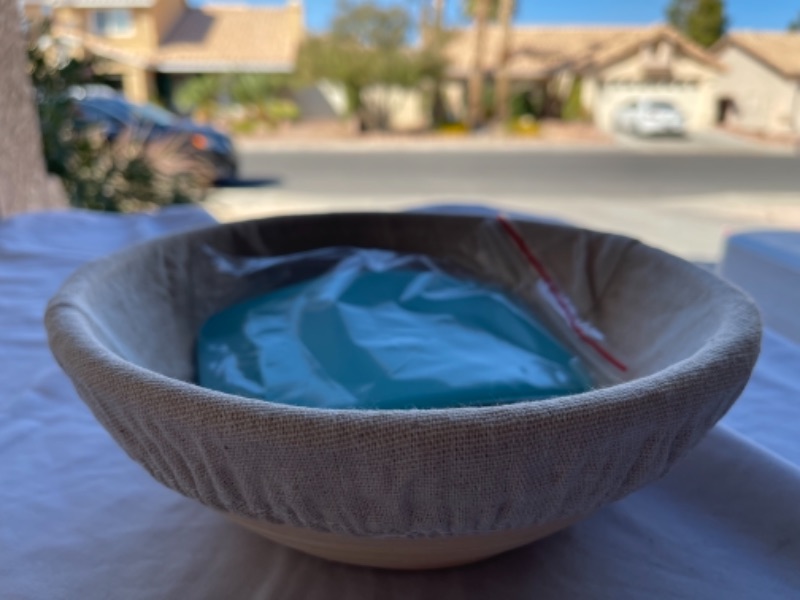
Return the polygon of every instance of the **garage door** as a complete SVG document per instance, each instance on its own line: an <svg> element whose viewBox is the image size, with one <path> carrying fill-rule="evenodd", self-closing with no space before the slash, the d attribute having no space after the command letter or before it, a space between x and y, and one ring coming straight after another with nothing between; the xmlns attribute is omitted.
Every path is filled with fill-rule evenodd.
<svg viewBox="0 0 800 600"><path fill-rule="evenodd" d="M682 83L676 82L660 83L622 82L606 82L599 92L595 108L595 117L597 125L606 130L611 130L613 126L614 116L621 107L637 99L663 100L671 103L685 116L687 127L691 130L696 130L708 126L709 122L711 106L704 106L711 101L702 91L701 86L695 83Z"/></svg>

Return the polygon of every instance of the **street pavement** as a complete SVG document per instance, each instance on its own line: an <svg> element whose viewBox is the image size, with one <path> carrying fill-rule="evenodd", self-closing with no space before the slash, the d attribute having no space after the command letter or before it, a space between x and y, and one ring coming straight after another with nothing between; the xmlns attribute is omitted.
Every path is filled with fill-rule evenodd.
<svg viewBox="0 0 800 600"><path fill-rule="evenodd" d="M496 196L527 196L571 198L589 197L645 200L655 198L717 193L791 193L800 190L800 156L777 156L762 154L645 153L611 149L562 148L550 151L532 150L448 151L440 152L424 149L413 152L375 149L368 151L249 152L241 155L242 177L271 179L284 191L302 194L325 194L333 197L353 195L423 195L443 197L491 199Z"/></svg>
<svg viewBox="0 0 800 600"><path fill-rule="evenodd" d="M665 154L669 153L686 154L716 154L720 155L739 154L754 154L784 156L793 154L795 149L784 144L778 144L746 138L720 129L711 129L694 132L682 137L645 138L619 133L614 135L613 141L616 146L626 150L649 154Z"/></svg>
<svg viewBox="0 0 800 600"><path fill-rule="evenodd" d="M404 210L430 204L474 204L556 218L582 226L626 234L696 261L718 261L728 233L745 229L780 227L800 228L800 157L747 150L719 152L709 150L659 153L616 147L559 146L552 148L497 147L438 150L423 146L412 148L341 148L244 151L241 156L242 176L252 184L213 191L206 204L211 213L223 221L282 214L357 210Z"/></svg>

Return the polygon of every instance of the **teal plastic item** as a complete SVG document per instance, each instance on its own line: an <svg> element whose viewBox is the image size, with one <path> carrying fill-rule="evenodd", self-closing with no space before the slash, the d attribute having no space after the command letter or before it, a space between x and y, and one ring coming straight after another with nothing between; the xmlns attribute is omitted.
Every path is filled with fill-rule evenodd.
<svg viewBox="0 0 800 600"><path fill-rule="evenodd" d="M366 250L363 256L355 255L321 275L280 288L225 309L209 319L200 332L197 347L198 384L232 394L298 406L333 409L426 409L489 405L550 398L587 391L590 381L574 356L548 332L529 311L497 289L478 282L455 277L438 270L392 267L406 263L379 258L390 253Z"/></svg>

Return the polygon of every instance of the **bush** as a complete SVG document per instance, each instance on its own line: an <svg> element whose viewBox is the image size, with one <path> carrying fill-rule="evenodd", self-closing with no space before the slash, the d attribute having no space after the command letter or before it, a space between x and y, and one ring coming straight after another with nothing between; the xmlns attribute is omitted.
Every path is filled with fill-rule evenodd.
<svg viewBox="0 0 800 600"><path fill-rule="evenodd" d="M465 135L469 133L470 129L466 124L459 122L453 122L451 123L446 123L439 126L436 130L439 133L447 135Z"/></svg>
<svg viewBox="0 0 800 600"><path fill-rule="evenodd" d="M508 131L514 135L527 136L538 136L540 133L540 125L536 119L531 114L526 114L513 119L508 124Z"/></svg>
<svg viewBox="0 0 800 600"><path fill-rule="evenodd" d="M30 72L36 95L47 170L60 177L71 204L76 207L108 211L127 212L201 199L213 176L210 166L185 149L185 140L175 139L148 142L134 131L126 131L110 143L103 132L93 129L77 131L74 125L77 107L69 92L71 87L103 80L95 74L93 59L63 59L60 52L53 52L53 43L48 35L49 25L41 22L34 31L28 54Z"/></svg>
<svg viewBox="0 0 800 600"><path fill-rule="evenodd" d="M306 37L298 52L295 81L306 86L323 80L340 84L346 94L348 115L359 120L361 130L385 128L389 125L385 103L368 100L371 90L418 89L425 84L441 81L447 66L444 50L447 35L438 35L436 40L411 48L406 43L412 35L413 23L411 15L403 3L389 4L368 0L340 1L327 34Z"/></svg>
<svg viewBox="0 0 800 600"><path fill-rule="evenodd" d="M566 121L580 121L587 120L588 116L582 102L582 82L580 78L576 78L573 83L568 97L561 110L561 118Z"/></svg>
<svg viewBox="0 0 800 600"><path fill-rule="evenodd" d="M237 74L235 75L200 75L189 78L176 91L175 102L180 111L208 120L213 118L228 122L232 130L238 133L247 133L258 129L259 125L274 126L280 123L297 120L301 113L296 104L290 99L289 76L280 74ZM233 104L224 105L221 98L229 98ZM238 106L240 114L234 114Z"/></svg>
<svg viewBox="0 0 800 600"><path fill-rule="evenodd" d="M259 104L266 101L287 96L289 92L289 76L284 74L264 74L252 73L232 76L229 81L231 99L236 103L246 106Z"/></svg>
<svg viewBox="0 0 800 600"><path fill-rule="evenodd" d="M518 93L512 96L511 101L510 112L512 119L516 119L526 115L537 116L534 105L528 92L521 92L523 93Z"/></svg>
<svg viewBox="0 0 800 600"><path fill-rule="evenodd" d="M232 133L240 135L247 135L255 133L259 128L260 122L252 118L247 117L243 119L235 121L229 126Z"/></svg>
<svg viewBox="0 0 800 600"><path fill-rule="evenodd" d="M72 148L66 163L67 175L62 180L72 205L83 208L114 212L133 212L152 209L167 205L201 201L214 176L214 170L210 164L185 150L185 140L176 137L146 142L129 130L121 134L112 142L108 142L102 132L94 131L78 134L71 140Z"/></svg>
<svg viewBox="0 0 800 600"><path fill-rule="evenodd" d="M179 86L175 92L173 100L178 110L185 114L191 114L197 112L201 113L206 120L215 110L222 87L221 80L218 75L198 75L188 79Z"/></svg>
<svg viewBox="0 0 800 600"><path fill-rule="evenodd" d="M295 103L289 100L277 99L267 101L263 105L263 110L267 118L270 122L275 123L294 121L298 119L300 115L299 109Z"/></svg>

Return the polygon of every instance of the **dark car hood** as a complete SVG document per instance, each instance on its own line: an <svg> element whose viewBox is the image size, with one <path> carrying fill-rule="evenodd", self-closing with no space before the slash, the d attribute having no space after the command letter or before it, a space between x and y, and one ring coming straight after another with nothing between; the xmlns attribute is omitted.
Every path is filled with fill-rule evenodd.
<svg viewBox="0 0 800 600"><path fill-rule="evenodd" d="M207 125L196 124L188 120L183 121L176 121L170 128L171 132L183 133L187 135L201 134L205 136L210 140L213 150L220 152L227 152L232 146L229 136Z"/></svg>
<svg viewBox="0 0 800 600"><path fill-rule="evenodd" d="M180 120L175 122L173 126L174 130L184 132L190 134L200 133L209 137L219 137L228 138L225 134L208 125L197 124L189 120Z"/></svg>

